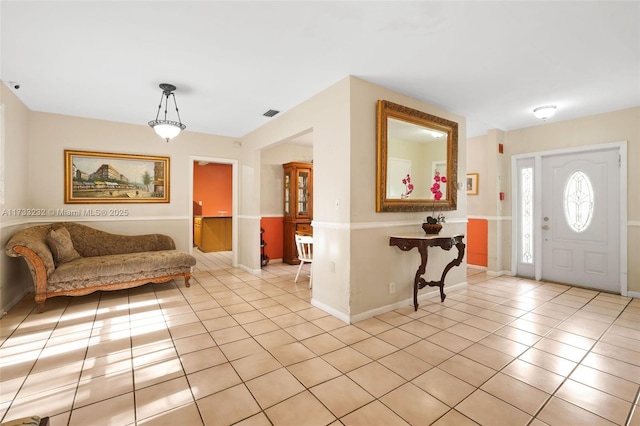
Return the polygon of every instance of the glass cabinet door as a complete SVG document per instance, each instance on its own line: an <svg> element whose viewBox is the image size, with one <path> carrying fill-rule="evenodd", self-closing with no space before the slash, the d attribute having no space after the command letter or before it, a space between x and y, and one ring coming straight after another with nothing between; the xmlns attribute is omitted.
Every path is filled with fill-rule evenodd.
<svg viewBox="0 0 640 426"><path fill-rule="evenodd" d="M309 197L310 183L310 170L303 169L298 171L297 176L297 210L296 215L299 217L310 217L310 201Z"/></svg>
<svg viewBox="0 0 640 426"><path fill-rule="evenodd" d="M289 171L285 171L284 178L284 216L291 216L291 172Z"/></svg>

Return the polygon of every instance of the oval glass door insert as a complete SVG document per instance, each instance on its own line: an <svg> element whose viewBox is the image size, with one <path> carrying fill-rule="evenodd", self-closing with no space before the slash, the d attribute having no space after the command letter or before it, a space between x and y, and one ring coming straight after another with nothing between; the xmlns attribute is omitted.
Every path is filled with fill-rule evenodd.
<svg viewBox="0 0 640 426"><path fill-rule="evenodd" d="M576 232L582 232L587 229L592 219L594 206L594 194L593 187L587 175L580 171L575 171L568 179L565 186L564 195L564 209L565 217L570 228Z"/></svg>

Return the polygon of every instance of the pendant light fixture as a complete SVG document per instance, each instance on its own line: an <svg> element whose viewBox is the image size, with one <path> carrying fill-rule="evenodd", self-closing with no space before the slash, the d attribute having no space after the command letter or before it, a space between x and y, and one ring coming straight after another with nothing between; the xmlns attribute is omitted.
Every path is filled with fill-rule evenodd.
<svg viewBox="0 0 640 426"><path fill-rule="evenodd" d="M176 136L187 127L181 121L174 93L176 86L167 83L163 83L159 85L163 92L161 96L156 119L148 122L157 134L168 142L168 141ZM178 121L168 120L167 117L170 96L173 100ZM160 114L163 104L164 99L164 119L160 119Z"/></svg>

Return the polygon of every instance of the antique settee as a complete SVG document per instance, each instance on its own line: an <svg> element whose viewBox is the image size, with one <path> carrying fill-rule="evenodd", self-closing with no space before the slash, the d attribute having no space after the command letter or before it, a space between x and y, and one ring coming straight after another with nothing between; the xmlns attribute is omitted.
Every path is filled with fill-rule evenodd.
<svg viewBox="0 0 640 426"><path fill-rule="evenodd" d="M35 285L35 299L39 313L45 310L45 299L57 296L75 296L84 295L100 290L115 290L135 287L150 283L161 283L180 277L184 278L185 286L189 287L192 266L196 264L196 259L189 254L176 250L172 237L160 234L134 235L122 235L110 233L77 223L69 222L59 222L28 227L17 232L8 240L6 247L6 255L13 257L21 256L26 260Z"/></svg>

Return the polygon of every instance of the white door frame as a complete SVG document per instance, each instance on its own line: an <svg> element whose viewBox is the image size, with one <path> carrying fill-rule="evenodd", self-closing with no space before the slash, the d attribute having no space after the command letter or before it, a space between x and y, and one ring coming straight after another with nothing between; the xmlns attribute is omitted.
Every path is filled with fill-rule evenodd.
<svg viewBox="0 0 640 426"><path fill-rule="evenodd" d="M512 234L511 271L514 276L518 271L518 245L520 241L517 233L520 209L518 203L519 197L515 196L515 192L519 190L517 186L518 179L517 172L517 160L534 158L534 186L537 190L542 187L542 161L544 157L562 154L567 154L606 149L617 149L620 156L620 165L619 169L620 177L620 215L619 219L620 229L620 294L626 297L628 292L627 257L627 199L628 195L627 184L627 141L617 142L538 152L515 155L511 157L511 187L514 194L512 198ZM542 236L541 227L542 191L536 190L534 194L534 217L533 221L534 237L534 263L535 279L540 280L542 276Z"/></svg>
<svg viewBox="0 0 640 426"><path fill-rule="evenodd" d="M193 219L193 202L194 178L194 162L201 161L205 161L210 163L227 164L232 165L232 267L238 266L238 164L238 160L225 158L197 156L189 156L189 163L188 167L189 173L189 217ZM189 248L191 254L193 249L193 232L189 232ZM191 223L189 229L193 230L193 223Z"/></svg>

